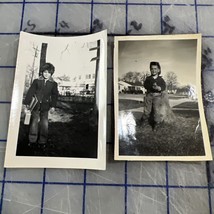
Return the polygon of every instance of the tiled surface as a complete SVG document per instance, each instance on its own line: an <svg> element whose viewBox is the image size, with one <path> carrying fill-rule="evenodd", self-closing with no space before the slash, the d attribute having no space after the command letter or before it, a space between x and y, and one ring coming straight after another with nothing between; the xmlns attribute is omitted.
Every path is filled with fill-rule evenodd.
<svg viewBox="0 0 214 214"><path fill-rule="evenodd" d="M40 212L40 206L42 189L42 185L38 184L33 185L29 184L14 184L6 183L4 187L4 197L3 202L2 213L8 214L11 213L15 213L19 214L28 213L36 214Z"/></svg>
<svg viewBox="0 0 214 214"><path fill-rule="evenodd" d="M209 205L208 190L206 189L172 189L169 191L170 199L170 213L177 214L182 213L195 214L199 214L203 213L204 214L210 214Z"/></svg>
<svg viewBox="0 0 214 214"><path fill-rule="evenodd" d="M162 214L179 213L209 214L214 213L214 163L182 163L150 162L117 162L113 160L113 137L114 133L113 114L113 95L112 91L113 67L113 43L114 35L156 34L169 33L161 21L166 21L170 27L175 27L173 33L182 33L199 32L203 33L203 63L214 59L214 30L212 22L213 18L213 0L48 0L44 1L34 0L6 0L0 2L0 189L1 193L0 208L0 213L7 214L19 213L42 214L77 213L98 214L120 213L131 214L135 213ZM11 95L19 34L20 29L33 32L54 33L87 33L100 30L108 28L108 84L107 111L108 125L107 140L108 144L107 167L106 171L50 169L4 169L3 164L7 134ZM203 83L205 92L213 89L214 74L212 65L203 72ZM209 118L213 117L214 111L208 111ZM211 53L206 55L207 48L211 48ZM211 126L214 120L209 120Z"/></svg>
<svg viewBox="0 0 214 214"><path fill-rule="evenodd" d="M86 194L86 210L85 208L87 214L94 213L112 213L123 214L124 212L124 189L120 187L104 186L89 186L91 187L87 187Z"/></svg>
<svg viewBox="0 0 214 214"><path fill-rule="evenodd" d="M128 187L128 205L127 203L128 209L127 213L167 213L167 205L166 207L167 198L165 189L161 188L156 188L152 190L149 188L134 187L130 187L129 189Z"/></svg>
<svg viewBox="0 0 214 214"><path fill-rule="evenodd" d="M55 213L70 213L81 214L82 212L82 207L83 199L82 194L83 196L83 190L82 186L54 185L46 185L46 189L45 190L46 192L44 200L44 213L50 214Z"/></svg>

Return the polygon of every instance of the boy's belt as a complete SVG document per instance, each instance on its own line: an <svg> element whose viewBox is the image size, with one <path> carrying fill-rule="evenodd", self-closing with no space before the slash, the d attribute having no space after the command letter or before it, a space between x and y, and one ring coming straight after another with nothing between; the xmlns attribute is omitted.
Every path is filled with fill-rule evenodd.
<svg viewBox="0 0 214 214"><path fill-rule="evenodd" d="M161 92L152 92L148 93L151 94L153 96L160 96L161 94Z"/></svg>

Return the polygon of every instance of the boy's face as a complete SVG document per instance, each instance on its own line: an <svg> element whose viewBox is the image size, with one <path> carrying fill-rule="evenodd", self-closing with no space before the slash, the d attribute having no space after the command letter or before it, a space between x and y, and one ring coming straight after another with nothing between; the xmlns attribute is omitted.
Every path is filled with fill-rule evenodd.
<svg viewBox="0 0 214 214"><path fill-rule="evenodd" d="M43 75L44 79L49 79L51 75L52 74L48 72L50 71L46 70L43 72Z"/></svg>
<svg viewBox="0 0 214 214"><path fill-rule="evenodd" d="M160 70L157 65L152 65L151 68L150 72L151 70L151 75L154 76L158 75L160 71Z"/></svg>

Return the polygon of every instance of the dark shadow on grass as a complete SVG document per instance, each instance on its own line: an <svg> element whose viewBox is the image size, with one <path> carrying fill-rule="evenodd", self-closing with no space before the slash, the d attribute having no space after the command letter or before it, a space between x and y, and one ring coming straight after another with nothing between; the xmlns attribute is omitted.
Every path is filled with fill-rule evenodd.
<svg viewBox="0 0 214 214"><path fill-rule="evenodd" d="M29 126L24 125L23 122L20 122L20 126L19 137L17 148L17 156L37 156L60 157L67 157L90 158L97 158L97 142L98 130L96 124L93 122L92 113L89 109L93 106L88 104L89 105L68 104L70 103L65 104L61 103L58 107L62 110L68 114L72 114L72 120L68 122L49 122L49 135L48 142L45 149L39 147L37 143L32 149L28 145L28 136Z"/></svg>

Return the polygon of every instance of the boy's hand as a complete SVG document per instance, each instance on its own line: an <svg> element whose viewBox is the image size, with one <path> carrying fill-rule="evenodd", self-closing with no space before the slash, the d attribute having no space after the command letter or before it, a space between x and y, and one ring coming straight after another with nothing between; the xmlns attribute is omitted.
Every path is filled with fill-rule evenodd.
<svg viewBox="0 0 214 214"><path fill-rule="evenodd" d="M25 113L29 111L29 105L24 105L24 111Z"/></svg>
<svg viewBox="0 0 214 214"><path fill-rule="evenodd" d="M154 83L153 85L153 89L160 91L161 91L161 87L156 84L158 83Z"/></svg>
<svg viewBox="0 0 214 214"><path fill-rule="evenodd" d="M55 110L55 108L53 107L51 108L50 109L50 113L53 113Z"/></svg>

